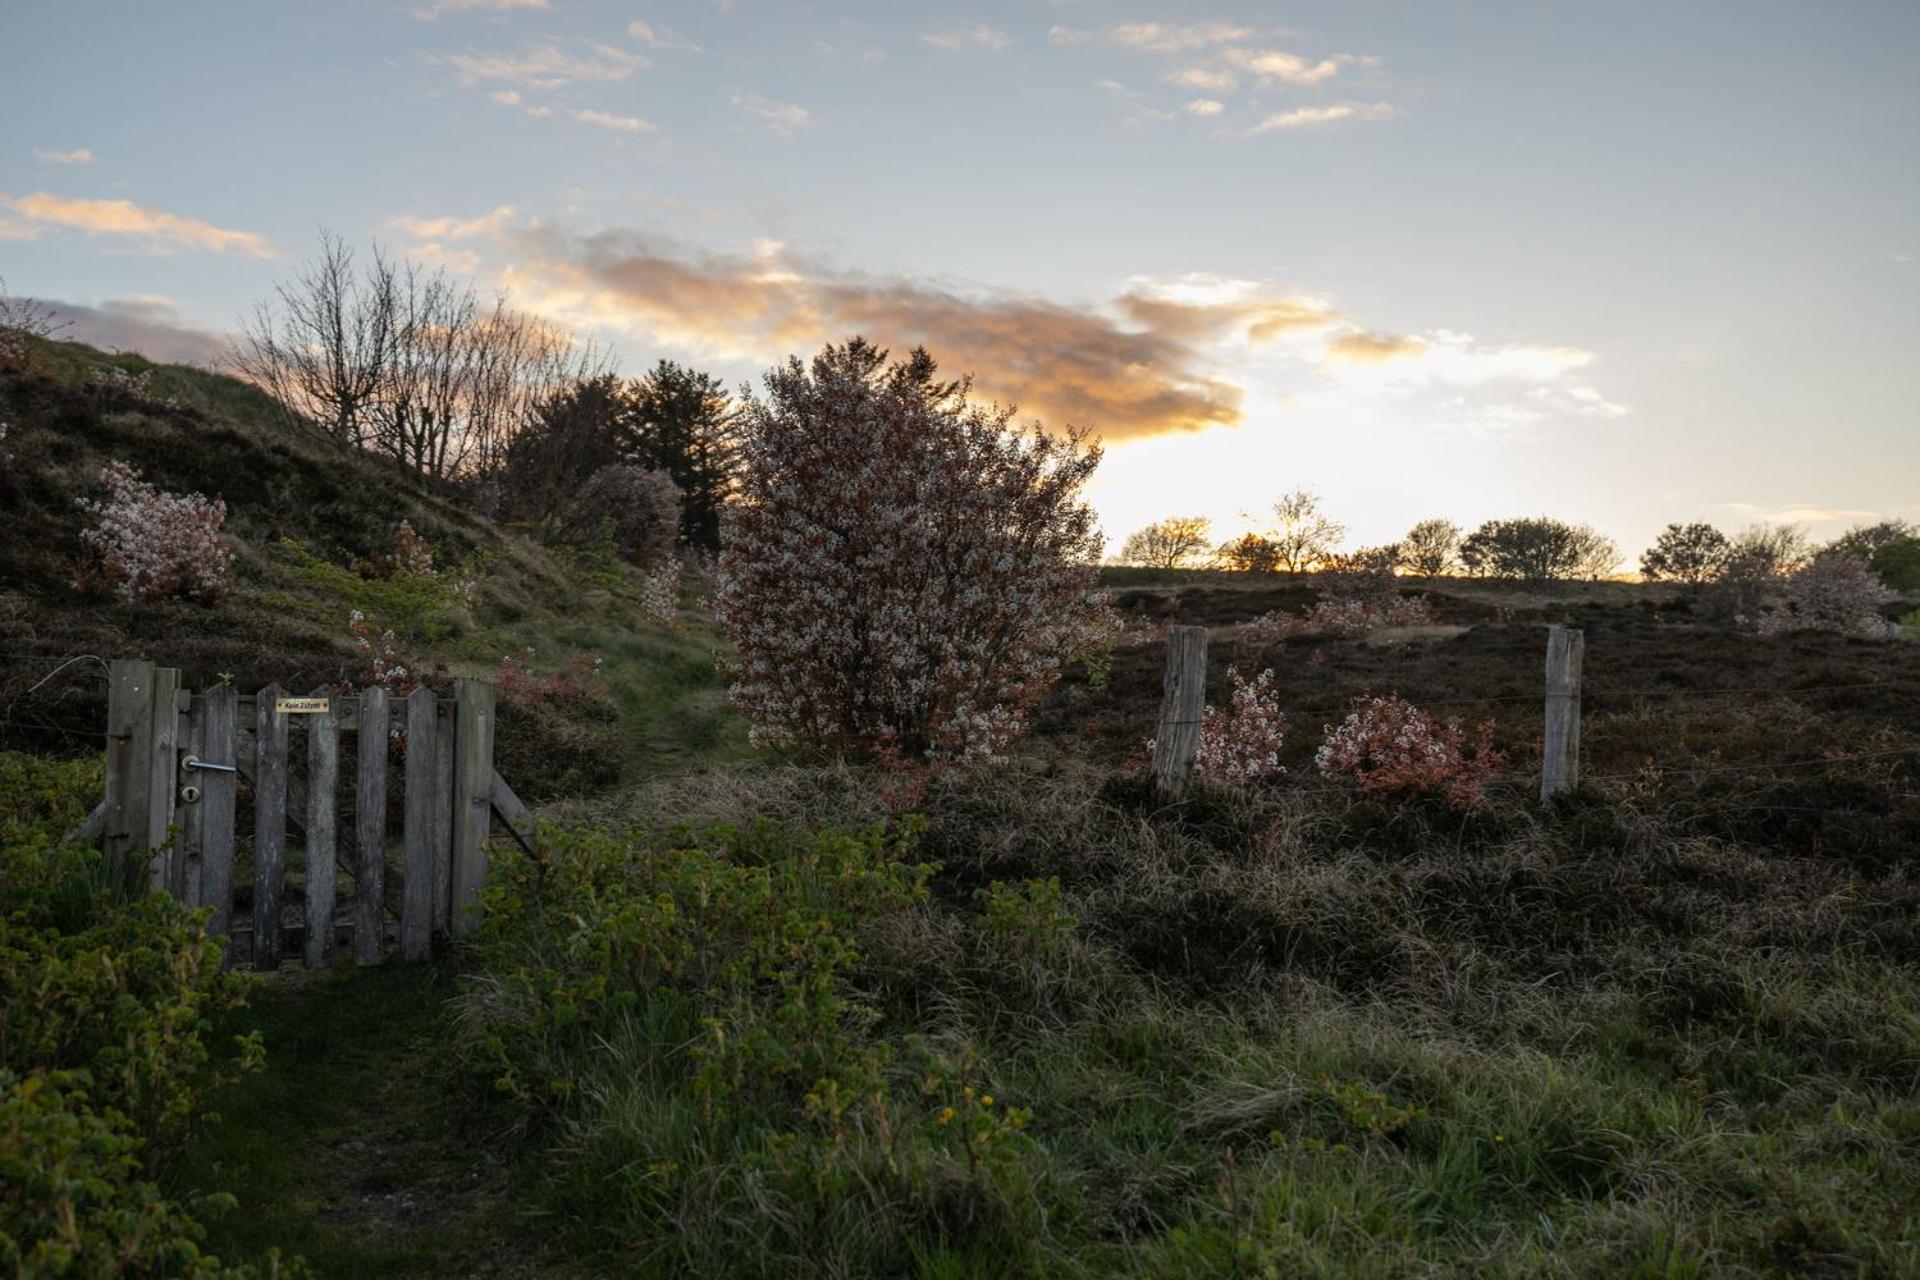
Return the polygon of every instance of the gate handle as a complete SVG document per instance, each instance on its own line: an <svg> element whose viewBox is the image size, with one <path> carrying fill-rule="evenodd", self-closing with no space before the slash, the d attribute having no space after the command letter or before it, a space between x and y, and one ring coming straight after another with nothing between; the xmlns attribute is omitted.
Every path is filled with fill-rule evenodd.
<svg viewBox="0 0 1920 1280"><path fill-rule="evenodd" d="M237 766L217 764L202 761L195 756L189 755L182 761L181 768L186 771L207 770L237 773Z"/></svg>

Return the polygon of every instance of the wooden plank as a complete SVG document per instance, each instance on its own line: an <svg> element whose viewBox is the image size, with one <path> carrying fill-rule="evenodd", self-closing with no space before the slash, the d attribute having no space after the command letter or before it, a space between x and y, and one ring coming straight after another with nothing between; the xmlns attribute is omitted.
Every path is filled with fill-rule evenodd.
<svg viewBox="0 0 1920 1280"><path fill-rule="evenodd" d="M65 835L62 840L62 844L89 843L98 840L106 829L108 809L107 803L103 801L92 809L82 824Z"/></svg>
<svg viewBox="0 0 1920 1280"><path fill-rule="evenodd" d="M256 759L254 771L254 968L261 970L277 970L281 960L281 913L284 881L288 799L288 718L275 710L274 701L283 691L271 685L256 696Z"/></svg>
<svg viewBox="0 0 1920 1280"><path fill-rule="evenodd" d="M493 775L491 799L493 808L525 851L531 855L538 856L533 815L497 770Z"/></svg>
<svg viewBox="0 0 1920 1280"><path fill-rule="evenodd" d="M406 703L406 745L404 815L404 876L400 931L401 954L405 960L424 960L430 957L433 916L434 879L433 862L437 781L437 701L432 691L424 687L415 690Z"/></svg>
<svg viewBox="0 0 1920 1280"><path fill-rule="evenodd" d="M181 738L177 699L180 687L179 669L159 666L154 673L152 704L152 732L150 749L146 847L149 859L147 868L151 889L168 892L174 880L179 851L173 839L178 782L178 755Z"/></svg>
<svg viewBox="0 0 1920 1280"><path fill-rule="evenodd" d="M455 747L455 714L452 700L442 699L437 703L436 727L432 885L433 899L432 911L434 932L444 935L449 931L450 920L453 808L453 782Z"/></svg>
<svg viewBox="0 0 1920 1280"><path fill-rule="evenodd" d="M200 788L200 890L197 903L212 909L210 932L223 938L230 933L232 910L232 876L235 853L235 825L238 774L212 769L196 771L194 777ZM199 758L212 764L233 764L237 734L237 694L232 685L222 683L207 691L202 700Z"/></svg>
<svg viewBox="0 0 1920 1280"><path fill-rule="evenodd" d="M304 955L308 969L326 968L332 959L337 879L337 791L339 764L339 730L335 711L300 717L306 722L308 737L308 762L305 815L306 881L305 887L306 927Z"/></svg>
<svg viewBox="0 0 1920 1280"><path fill-rule="evenodd" d="M450 900L451 932L456 937L471 937L478 929L482 894L488 869L486 845L490 818L493 769L493 746L496 690L490 683L464 678L455 681L455 765L453 782L452 857Z"/></svg>
<svg viewBox="0 0 1920 1280"><path fill-rule="evenodd" d="M103 854L110 879L131 888L146 881L132 872L147 839L151 780L151 741L154 664L141 660L116 660L110 663L105 771L107 814Z"/></svg>
<svg viewBox="0 0 1920 1280"><path fill-rule="evenodd" d="M1155 741L1153 768L1157 789L1164 798L1177 799L1184 795L1190 782L1204 709L1208 634L1205 627L1179 626L1169 629L1167 657L1163 683L1163 700Z"/></svg>
<svg viewBox="0 0 1920 1280"><path fill-rule="evenodd" d="M181 772L179 778L181 788L176 856L173 860L168 891L180 902L197 905L199 898L199 869L203 839L202 821L205 811L198 799L188 802L185 788L191 787L195 796L201 792L201 780L198 774ZM176 709L181 718L181 758L202 758L202 700L195 699L189 690L181 689L176 696Z"/></svg>
<svg viewBox="0 0 1920 1280"><path fill-rule="evenodd" d="M1585 634L1580 630L1553 624L1548 630L1541 793L1542 802L1578 786L1582 672Z"/></svg>
<svg viewBox="0 0 1920 1280"><path fill-rule="evenodd" d="M358 775L356 793L356 903L355 958L359 965L379 964L384 938L384 854L389 731L389 711L387 690L373 685L361 693L358 738Z"/></svg>

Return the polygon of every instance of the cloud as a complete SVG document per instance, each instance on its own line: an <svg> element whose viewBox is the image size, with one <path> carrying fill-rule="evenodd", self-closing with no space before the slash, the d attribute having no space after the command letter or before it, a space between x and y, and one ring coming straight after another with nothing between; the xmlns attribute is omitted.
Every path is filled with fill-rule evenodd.
<svg viewBox="0 0 1920 1280"><path fill-rule="evenodd" d="M1224 111L1224 104L1216 99L1193 99L1186 103L1184 109L1190 114L1203 117L1210 117L1217 116Z"/></svg>
<svg viewBox="0 0 1920 1280"><path fill-rule="evenodd" d="M430 21L444 14L481 11L502 12L521 9L539 10L548 8L550 0L429 0L429 3L414 8L410 13L416 20Z"/></svg>
<svg viewBox="0 0 1920 1280"><path fill-rule="evenodd" d="M35 147L34 154L42 162L64 165L84 165L94 163L95 157L89 148L83 148L65 152Z"/></svg>
<svg viewBox="0 0 1920 1280"><path fill-rule="evenodd" d="M1832 507L1816 504L1793 504L1777 508L1769 508L1759 504L1740 502L1719 503L1722 508L1735 511L1769 524L1852 524L1873 522L1886 518L1883 512L1871 510Z"/></svg>
<svg viewBox="0 0 1920 1280"><path fill-rule="evenodd" d="M497 80L531 89L552 90L576 81L618 82L651 65L645 57L605 45L595 45L585 54L568 53L552 43L532 46L520 54L456 54L444 60L461 74L462 83L470 86Z"/></svg>
<svg viewBox="0 0 1920 1280"><path fill-rule="evenodd" d="M1426 341L1416 336L1378 335L1359 330L1342 333L1328 342L1326 352L1328 359L1335 362L1378 364L1396 359L1424 354L1429 348Z"/></svg>
<svg viewBox="0 0 1920 1280"><path fill-rule="evenodd" d="M746 253L707 255L658 237L620 231L576 236L548 226L517 229L505 238L514 262L504 278L525 306L568 324L647 333L651 340L701 351L711 358L771 361L858 333L897 350L923 343L953 372L975 372L983 395L1011 403L1052 425L1085 424L1112 441L1240 423L1242 390L1215 370L1212 346L1253 346L1339 324L1339 316L1318 300L1270 295L1247 283L1192 277L1166 285L1134 280L1121 295L1103 306L1073 306L1043 298L847 272L792 255L778 243L762 243Z"/></svg>
<svg viewBox="0 0 1920 1280"><path fill-rule="evenodd" d="M571 117L579 122L618 132L633 133L649 133L655 131L655 126L643 118L613 114L596 110L574 110Z"/></svg>
<svg viewBox="0 0 1920 1280"><path fill-rule="evenodd" d="M1197 90L1210 93L1230 93L1238 87L1238 79L1231 71L1195 66L1176 71L1164 77L1166 82L1177 87Z"/></svg>
<svg viewBox="0 0 1920 1280"><path fill-rule="evenodd" d="M1106 34L1110 40L1125 47L1157 52L1181 52L1244 40L1256 34L1254 29L1222 22L1212 22L1184 25L1155 22L1124 23L1110 28Z"/></svg>
<svg viewBox="0 0 1920 1280"><path fill-rule="evenodd" d="M0 242L22 242L37 239L42 229L29 223L12 219L0 218Z"/></svg>
<svg viewBox="0 0 1920 1280"><path fill-rule="evenodd" d="M1399 390L1435 384L1457 387L1473 387L1493 383L1519 383L1545 387L1594 362L1594 353L1574 347L1519 343L1490 346L1477 342L1472 335L1441 329L1420 335L1384 335L1349 327L1331 337L1322 352L1322 373L1349 387ZM1622 416L1628 410L1605 400L1594 387L1556 388L1532 395L1534 409L1606 417Z"/></svg>
<svg viewBox="0 0 1920 1280"><path fill-rule="evenodd" d="M183 246L222 252L231 249L249 256L268 258L276 255L266 238L256 233L228 229L163 211L146 208L127 200L70 199L39 192L17 198L0 193L0 205L31 221L78 230L90 237L123 236L142 240L151 251L164 252Z"/></svg>
<svg viewBox="0 0 1920 1280"><path fill-rule="evenodd" d="M1270 115L1251 129L1250 133L1261 133L1274 131L1293 131L1320 128L1348 121L1384 120L1396 116L1399 110L1391 104L1382 102L1369 104L1342 104L1327 106L1298 108Z"/></svg>
<svg viewBox="0 0 1920 1280"><path fill-rule="evenodd" d="M169 299L154 294L107 300L96 307L56 300L41 300L59 319L72 325L59 336L108 350L136 352L156 361L214 366L222 363L231 346L232 336L204 328L185 319Z"/></svg>
<svg viewBox="0 0 1920 1280"><path fill-rule="evenodd" d="M430 218L401 215L388 219L388 225L418 240L447 239L464 239L495 236L505 230L516 211L512 205L500 205L488 213L472 218L445 216Z"/></svg>
<svg viewBox="0 0 1920 1280"><path fill-rule="evenodd" d="M1315 87L1338 75L1343 64L1342 59L1328 58L1312 61L1287 51L1228 49L1222 55L1229 63L1257 76L1264 82L1278 82L1300 87Z"/></svg>
<svg viewBox="0 0 1920 1280"><path fill-rule="evenodd" d="M516 106L522 102L522 95L516 90L503 90L490 93L488 97L492 100L503 105Z"/></svg>
<svg viewBox="0 0 1920 1280"><path fill-rule="evenodd" d="M731 104L740 110L766 123L773 132L784 135L810 126L813 122L811 112L797 105L779 103L754 95L736 93L730 97Z"/></svg>
<svg viewBox="0 0 1920 1280"><path fill-rule="evenodd" d="M923 34L919 37L922 42L939 49L955 52L971 47L999 50L1011 42L1006 33L984 24L979 24L971 27Z"/></svg>
<svg viewBox="0 0 1920 1280"><path fill-rule="evenodd" d="M1068 47L1087 43L1097 38L1097 33L1089 31L1070 28L1057 24L1049 27L1048 36L1050 42L1059 46Z"/></svg>
<svg viewBox="0 0 1920 1280"><path fill-rule="evenodd" d="M702 51L699 46L680 40L665 26L656 27L644 21L636 21L629 24L627 34L640 43L654 49L664 51L684 51L697 53Z"/></svg>

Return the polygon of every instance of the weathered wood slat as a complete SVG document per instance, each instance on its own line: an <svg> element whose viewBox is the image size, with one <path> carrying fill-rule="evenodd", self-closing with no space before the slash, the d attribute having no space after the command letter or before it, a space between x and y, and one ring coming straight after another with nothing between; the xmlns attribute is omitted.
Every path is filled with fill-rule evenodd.
<svg viewBox="0 0 1920 1280"><path fill-rule="evenodd" d="M254 966L262 971L278 969L281 958L280 920L284 883L288 798L288 717L275 710L275 700L282 690L271 685L256 697L256 759L254 771Z"/></svg>
<svg viewBox="0 0 1920 1280"><path fill-rule="evenodd" d="M180 852L172 838L175 817L180 720L177 703L181 675L177 668L157 667L154 672L152 703L152 732L149 761L147 828L144 843L147 852L149 885L155 890L165 892L171 887Z"/></svg>
<svg viewBox="0 0 1920 1280"><path fill-rule="evenodd" d="M1541 789L1541 801L1578 787L1581 707L1581 691L1584 644L1583 630L1553 624L1548 630Z"/></svg>
<svg viewBox="0 0 1920 1280"><path fill-rule="evenodd" d="M470 937L478 930L481 898L487 871L487 840L492 797L495 690L489 683L461 678L455 683L455 766L453 784L453 855L450 911L453 936Z"/></svg>
<svg viewBox="0 0 1920 1280"><path fill-rule="evenodd" d="M109 875L125 885L144 883L144 877L135 878L129 870L147 838L152 776L151 763L152 698L155 665L148 661L118 659L110 664L105 769L107 816L104 834L104 854Z"/></svg>
<svg viewBox="0 0 1920 1280"><path fill-rule="evenodd" d="M385 689L375 685L361 693L358 738L358 772L356 792L356 903L355 960L360 965L379 964L384 937L384 852L389 729L388 695Z"/></svg>
<svg viewBox="0 0 1920 1280"><path fill-rule="evenodd" d="M305 962L309 969L322 969L330 963L333 949L337 862L337 790L339 763L339 736L336 715L332 711L304 716L308 735L308 767L305 814L306 881L305 886L306 919Z"/></svg>
<svg viewBox="0 0 1920 1280"><path fill-rule="evenodd" d="M493 808L525 851L537 856L534 821L530 811L496 770L493 775L491 799Z"/></svg>
<svg viewBox="0 0 1920 1280"><path fill-rule="evenodd" d="M433 859L437 776L437 701L432 691L423 687L416 690L406 701L406 746L404 812L404 874L400 932L401 953L405 960L423 960L430 957L434 887Z"/></svg>
<svg viewBox="0 0 1920 1280"><path fill-rule="evenodd" d="M1179 626L1169 629L1162 706L1155 742L1153 768L1158 790L1163 797L1177 799L1185 793L1190 780L1204 709L1208 634L1205 627Z"/></svg>
<svg viewBox="0 0 1920 1280"><path fill-rule="evenodd" d="M173 861L168 891L179 901L191 904L198 903L201 850L203 846L203 830L204 806L197 800L190 803L183 799L179 807L177 854ZM202 703L196 701L188 690L180 689L176 696L176 708L182 723L180 748L182 760L202 757ZM180 784L200 790L199 776L181 773Z"/></svg>
<svg viewBox="0 0 1920 1280"><path fill-rule="evenodd" d="M432 912L434 933L445 935L450 927L454 760L455 754L455 716L453 704L448 700L440 700L437 706L436 729L432 864Z"/></svg>
<svg viewBox="0 0 1920 1280"><path fill-rule="evenodd" d="M218 937L230 934L232 910L232 876L235 853L237 773L209 769L195 772L194 779L200 787L200 888L197 903L212 908L211 932ZM231 764L235 762L237 695L233 686L221 684L206 692L201 706L199 758L211 764Z"/></svg>

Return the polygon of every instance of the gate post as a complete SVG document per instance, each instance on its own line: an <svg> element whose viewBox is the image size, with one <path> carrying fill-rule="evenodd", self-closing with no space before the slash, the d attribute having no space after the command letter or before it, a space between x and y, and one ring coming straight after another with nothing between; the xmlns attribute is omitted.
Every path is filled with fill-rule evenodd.
<svg viewBox="0 0 1920 1280"><path fill-rule="evenodd" d="M151 848L155 666L151 661L122 659L111 661L105 755L106 809L103 846L108 875L130 889L148 882L143 857Z"/></svg>
<svg viewBox="0 0 1920 1280"><path fill-rule="evenodd" d="M496 693L493 683L466 678L456 679L452 795L452 832L450 904L451 934L456 938L473 936L479 925L480 900L487 873L487 842L491 813Z"/></svg>

